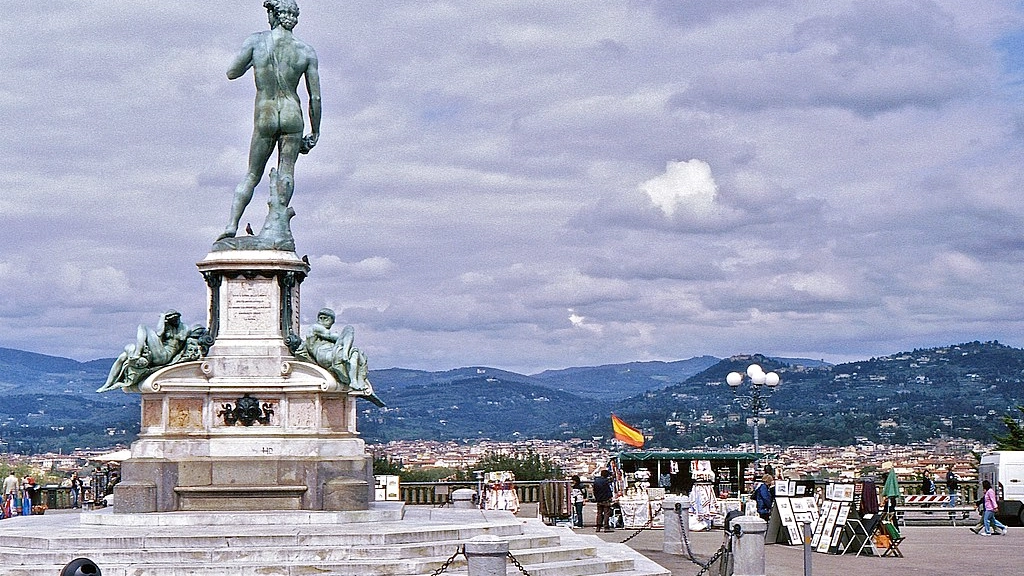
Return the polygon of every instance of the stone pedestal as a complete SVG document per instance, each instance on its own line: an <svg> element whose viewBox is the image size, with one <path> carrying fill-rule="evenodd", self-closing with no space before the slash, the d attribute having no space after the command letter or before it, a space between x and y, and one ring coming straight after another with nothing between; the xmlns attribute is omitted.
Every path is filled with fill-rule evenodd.
<svg viewBox="0 0 1024 576"><path fill-rule="evenodd" d="M115 488L114 513L194 510L366 510L373 499L372 460L356 430L356 401L331 373L314 364L296 360L290 353L286 340L299 334L299 287L309 270L308 265L290 252L259 250L213 252L198 265L208 285L209 305L208 325L216 340L204 360L165 366L141 382L141 432L131 448L132 457L122 464L122 481Z"/></svg>

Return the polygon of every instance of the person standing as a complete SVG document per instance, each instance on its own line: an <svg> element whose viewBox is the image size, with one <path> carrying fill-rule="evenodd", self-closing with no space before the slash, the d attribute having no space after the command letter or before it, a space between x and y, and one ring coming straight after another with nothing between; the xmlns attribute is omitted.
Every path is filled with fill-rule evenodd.
<svg viewBox="0 0 1024 576"><path fill-rule="evenodd" d="M601 471L600 475L594 479L593 484L594 497L597 507L597 513L596 532L601 532L603 528L605 532L614 532L610 525L612 505L614 496L610 478L610 472L606 469Z"/></svg>
<svg viewBox="0 0 1024 576"><path fill-rule="evenodd" d="M959 485L957 476L953 470L953 466L951 464L947 471L945 482L949 499L948 504L949 507L955 507L958 496Z"/></svg>
<svg viewBox="0 0 1024 576"><path fill-rule="evenodd" d="M983 536L991 536L991 527L993 525L1000 530L1002 535L1006 535L1007 531L1007 526L998 521L995 517L995 514L998 510L997 497L990 481L985 479L982 484L984 492L983 502L984 504L984 513L983 517L984 531Z"/></svg>
<svg viewBox="0 0 1024 576"><path fill-rule="evenodd" d="M70 484L72 503L72 508L76 509L81 507L82 493L83 483L77 472L72 475Z"/></svg>
<svg viewBox="0 0 1024 576"><path fill-rule="evenodd" d="M769 521L774 499L771 489L774 483L774 478L771 474L766 474L762 477L762 481L757 487L754 494L758 516L767 522Z"/></svg>
<svg viewBox="0 0 1024 576"><path fill-rule="evenodd" d="M3 488L2 503L3 511L2 516L9 519L13 514L13 508L19 488L19 482L12 470L3 482Z"/></svg>
<svg viewBox="0 0 1024 576"><path fill-rule="evenodd" d="M584 528L583 511L586 498L586 490L582 483L580 476L574 474L571 478L572 482L571 489L571 498L573 506L573 526L579 528Z"/></svg>
<svg viewBox="0 0 1024 576"><path fill-rule="evenodd" d="M929 472L923 470L922 474L921 495L934 495L936 490L935 484Z"/></svg>

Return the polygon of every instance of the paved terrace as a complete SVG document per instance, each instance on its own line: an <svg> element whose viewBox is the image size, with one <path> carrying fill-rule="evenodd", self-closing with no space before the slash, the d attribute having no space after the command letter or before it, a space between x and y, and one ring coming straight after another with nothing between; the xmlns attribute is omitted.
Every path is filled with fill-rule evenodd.
<svg viewBox="0 0 1024 576"><path fill-rule="evenodd" d="M1010 527L1007 535L986 537L973 534L967 526L912 526L903 526L900 531L906 538L900 546L904 558L812 554L812 576L1019 576L1024 574L1024 527ZM672 572L673 576L695 576L701 569L685 557L663 553L663 530L646 530L625 543ZM775 544L766 547L766 576L804 576L803 547ZM709 559L723 543L724 534L720 529L710 532L691 533L690 540L694 554L701 562ZM619 542L634 534L635 530L619 529L612 533L595 534L608 542ZM577 531L589 534L595 533L594 504L585 505L585 528ZM536 514L536 508L524 506L519 515Z"/></svg>
<svg viewBox="0 0 1024 576"><path fill-rule="evenodd" d="M1024 573L1024 528L1011 526L1008 535L986 537L973 534L966 526L906 526L901 529L906 539L901 546L904 558L887 557L812 555L812 575L819 576L1016 576ZM695 576L701 569L685 557L662 553L663 530L644 530L628 541L627 545L669 570L675 576ZM804 572L802 546L767 545L766 571L769 576L802 576ZM78 511L56 510L40 516L23 519L23 525L46 532L77 522ZM692 533L690 539L693 551L699 560L707 560L723 543L723 531ZM594 504L588 504L585 509L588 513L585 527L577 533L596 536L607 542L619 542L634 534L634 530L621 529L611 533L594 534ZM536 504L524 506L519 515L523 517L536 517ZM0 560L0 574L5 573ZM516 573L510 568L509 575Z"/></svg>

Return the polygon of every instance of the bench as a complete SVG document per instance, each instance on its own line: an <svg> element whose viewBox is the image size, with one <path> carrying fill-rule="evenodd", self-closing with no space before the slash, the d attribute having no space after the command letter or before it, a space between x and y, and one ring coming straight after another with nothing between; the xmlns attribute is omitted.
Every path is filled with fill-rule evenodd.
<svg viewBox="0 0 1024 576"><path fill-rule="evenodd" d="M955 527L957 520L968 520L971 513L975 511L976 507L972 505L960 505L952 507L948 507L949 495L910 495L905 497L904 504L895 506L897 525L906 525L907 517L909 513L912 519L940 519L944 513L949 522Z"/></svg>

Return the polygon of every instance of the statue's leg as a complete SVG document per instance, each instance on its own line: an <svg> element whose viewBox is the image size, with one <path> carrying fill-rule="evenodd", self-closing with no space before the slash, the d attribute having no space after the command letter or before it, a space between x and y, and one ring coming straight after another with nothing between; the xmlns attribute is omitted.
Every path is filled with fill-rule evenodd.
<svg viewBox="0 0 1024 576"><path fill-rule="evenodd" d="M235 190L232 202L229 223L218 239L230 238L236 235L241 216L251 200L255 188L261 179L267 163L273 151L275 139L261 134L254 129L251 141L249 157L248 170L242 181L238 185Z"/></svg>
<svg viewBox="0 0 1024 576"><path fill-rule="evenodd" d="M294 191L294 168L301 149L302 139L302 134L302 132L282 135L279 140L279 154L278 177L282 179L282 183L285 192L283 200L285 206L289 205L292 196Z"/></svg>
<svg viewBox="0 0 1024 576"><path fill-rule="evenodd" d="M357 349L353 349L346 363L347 372L349 376L350 388L354 390L366 390L369 388L368 375L366 368L366 358L364 354Z"/></svg>
<svg viewBox="0 0 1024 576"><path fill-rule="evenodd" d="M342 330L337 341L336 346L341 358L347 362L352 354L354 338L354 328L350 325L346 325Z"/></svg>
<svg viewBox="0 0 1024 576"><path fill-rule="evenodd" d="M104 384L97 392L104 392L114 388L118 387L117 382L119 382L125 363L134 351L134 346L130 344L125 346L124 350L115 360L108 374L108 376Z"/></svg>
<svg viewBox="0 0 1024 576"><path fill-rule="evenodd" d="M137 329L136 341L130 354L130 358L137 358L142 355L146 346L156 335L155 331L144 325L140 324ZM129 347L127 345L125 349L127 351Z"/></svg>

